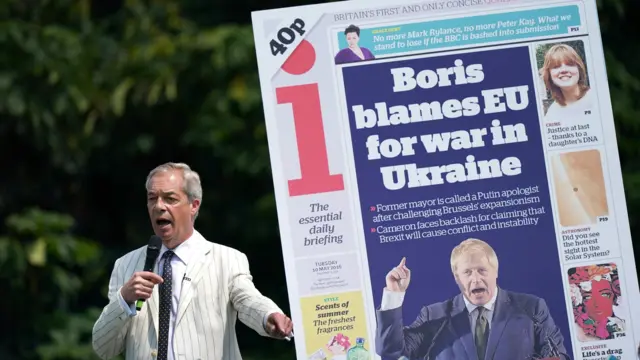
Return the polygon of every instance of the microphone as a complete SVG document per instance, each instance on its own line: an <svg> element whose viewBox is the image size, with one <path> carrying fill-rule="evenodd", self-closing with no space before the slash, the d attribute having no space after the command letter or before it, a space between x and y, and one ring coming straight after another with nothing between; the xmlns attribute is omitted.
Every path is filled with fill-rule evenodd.
<svg viewBox="0 0 640 360"><path fill-rule="evenodd" d="M157 259L159 255L162 243L162 239L156 235L152 235L147 246L147 250L145 263L143 271L149 272L153 272L154 266ZM136 310L140 311L145 300L144 299L140 299L136 301Z"/></svg>
<svg viewBox="0 0 640 360"><path fill-rule="evenodd" d="M549 335L544 335L544 341L548 346L551 350L551 354L548 356L561 358L560 353L558 349L556 344L552 341ZM514 305L531 320L535 329L540 329L540 322L522 308L515 302L510 303ZM543 353L539 355L544 356Z"/></svg>
<svg viewBox="0 0 640 360"><path fill-rule="evenodd" d="M438 337L444 329L446 325L450 322L451 314L453 306L453 301L449 300L447 304L446 315L445 321L442 323L434 335L428 348L424 359L426 360L430 360L430 354L432 350L436 343L436 341Z"/></svg>

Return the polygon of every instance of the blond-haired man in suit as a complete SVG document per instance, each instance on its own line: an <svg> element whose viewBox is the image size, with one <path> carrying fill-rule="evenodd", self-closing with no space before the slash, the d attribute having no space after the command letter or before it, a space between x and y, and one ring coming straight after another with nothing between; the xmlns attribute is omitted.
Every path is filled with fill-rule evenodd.
<svg viewBox="0 0 640 360"><path fill-rule="evenodd" d="M108 302L93 328L93 348L101 359L110 359L124 352L126 359L189 360L241 360L235 332L236 317L259 334L279 339L291 336L292 322L273 301L261 294L253 284L247 257L237 250L208 241L193 227L203 198L199 175L184 163L166 163L152 170L146 180L148 211L154 233L162 239L162 246L153 272L143 272L147 245L136 249L116 260L109 284ZM140 311L136 311L135 302L139 299L147 300Z"/></svg>
<svg viewBox="0 0 640 360"><path fill-rule="evenodd" d="M571 360L564 345L564 338L552 317L545 301L537 296L515 292L501 288L497 284L499 265L497 254L487 242L471 238L463 241L452 250L450 261L452 274L460 290L459 294L444 301L424 306L411 325L405 327L402 306L412 275L405 258L387 274L380 308L377 312L376 351L382 357L397 358L404 356L412 359L455 360L479 360L489 359L504 360L527 359Z"/></svg>

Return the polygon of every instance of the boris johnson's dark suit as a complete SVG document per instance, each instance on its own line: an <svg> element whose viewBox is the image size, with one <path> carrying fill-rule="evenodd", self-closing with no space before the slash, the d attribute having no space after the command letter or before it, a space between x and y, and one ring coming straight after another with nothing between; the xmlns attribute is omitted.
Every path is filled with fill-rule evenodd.
<svg viewBox="0 0 640 360"><path fill-rule="evenodd" d="M384 359L397 359L404 356L412 360L424 359L435 360L477 360L476 349L467 309L461 293L452 299L423 307L417 319L410 326L404 326L402 316L402 307L377 312L376 351ZM554 349L562 360L571 360L563 344L563 337L551 316L545 301L532 295L517 293L499 289L492 318L485 360L527 360L551 356Z"/></svg>

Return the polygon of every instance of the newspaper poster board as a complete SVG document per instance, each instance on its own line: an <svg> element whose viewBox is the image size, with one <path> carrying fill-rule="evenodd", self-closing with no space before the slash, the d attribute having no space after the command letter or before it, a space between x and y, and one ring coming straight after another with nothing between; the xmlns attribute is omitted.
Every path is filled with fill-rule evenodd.
<svg viewBox="0 0 640 360"><path fill-rule="evenodd" d="M254 12L252 18L293 326L297 359L419 359L458 360L483 358L501 360L546 358L636 360L640 334L640 299L595 0L436 0L432 1L356 0Z"/></svg>

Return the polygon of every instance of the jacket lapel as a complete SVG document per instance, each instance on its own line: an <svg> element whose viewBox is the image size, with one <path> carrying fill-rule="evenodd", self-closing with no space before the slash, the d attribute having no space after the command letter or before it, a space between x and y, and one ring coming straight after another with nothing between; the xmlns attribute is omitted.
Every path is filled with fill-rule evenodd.
<svg viewBox="0 0 640 360"><path fill-rule="evenodd" d="M157 332L159 328L158 321L159 316L158 313L159 306L158 305L158 301L159 285L155 285L153 289L152 294L148 302L147 306L148 306L147 310L150 316L153 323L154 329L157 337ZM157 274L157 269L156 272Z"/></svg>
<svg viewBox="0 0 640 360"><path fill-rule="evenodd" d="M203 238L201 238L203 251L192 259L187 266L185 274L191 278L192 281L184 282L182 287L176 320L176 326L179 324L194 296L198 284L212 260L211 252L212 248L212 244L208 242Z"/></svg>
<svg viewBox="0 0 640 360"><path fill-rule="evenodd" d="M474 343L468 314L461 293L453 299L452 320L452 331L455 335L454 339L460 339L468 358L469 359L477 360L477 356Z"/></svg>
<svg viewBox="0 0 640 360"><path fill-rule="evenodd" d="M502 289L498 289L498 295L495 306L495 312L491 322L491 330L489 336L486 353L486 359L493 359L500 339L511 317L511 313L510 301L507 293Z"/></svg>

